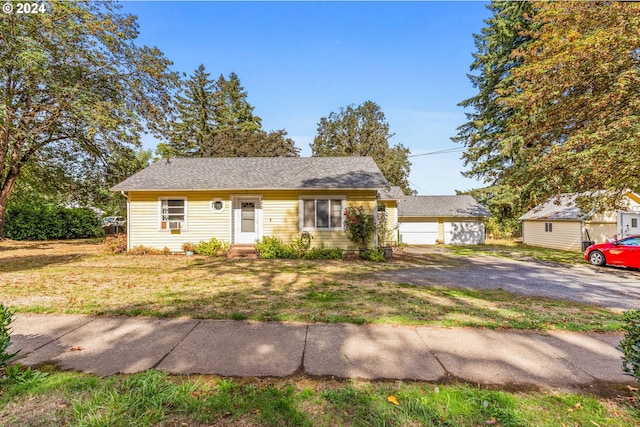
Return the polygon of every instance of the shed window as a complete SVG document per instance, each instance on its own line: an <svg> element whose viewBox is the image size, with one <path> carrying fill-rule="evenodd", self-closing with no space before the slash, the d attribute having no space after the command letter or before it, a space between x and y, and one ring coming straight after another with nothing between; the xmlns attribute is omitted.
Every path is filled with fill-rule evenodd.
<svg viewBox="0 0 640 427"><path fill-rule="evenodd" d="M631 227L633 228L637 228L638 226L638 219L636 218L632 218L631 221Z"/></svg>
<svg viewBox="0 0 640 427"><path fill-rule="evenodd" d="M545 232L550 232L548 233L552 232L552 226L553 224L548 222L546 223L545 224Z"/></svg>
<svg viewBox="0 0 640 427"><path fill-rule="evenodd" d="M187 204L186 199L182 198L173 198L169 199L159 199L159 229L168 231L173 230L186 230L186 223L187 214L186 216Z"/></svg>
<svg viewBox="0 0 640 427"><path fill-rule="evenodd" d="M306 198L301 199L300 220L301 228L306 229L314 229L335 230L343 228L343 221L344 199Z"/></svg>

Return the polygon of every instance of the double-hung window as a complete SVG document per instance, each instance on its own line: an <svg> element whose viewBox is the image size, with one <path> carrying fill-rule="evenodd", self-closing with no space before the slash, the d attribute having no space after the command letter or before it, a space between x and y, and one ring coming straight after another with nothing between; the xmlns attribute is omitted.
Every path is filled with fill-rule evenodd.
<svg viewBox="0 0 640 427"><path fill-rule="evenodd" d="M325 197L302 197L300 201L300 229L341 230L343 227L343 214L345 207L345 199L343 198L334 196L329 198Z"/></svg>
<svg viewBox="0 0 640 427"><path fill-rule="evenodd" d="M185 198L163 198L159 200L159 228L164 231L177 230L186 230L187 226L187 202Z"/></svg>

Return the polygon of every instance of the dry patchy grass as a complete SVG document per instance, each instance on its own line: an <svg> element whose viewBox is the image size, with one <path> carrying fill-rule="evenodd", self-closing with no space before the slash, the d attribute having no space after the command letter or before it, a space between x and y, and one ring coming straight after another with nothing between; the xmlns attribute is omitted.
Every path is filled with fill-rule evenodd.
<svg viewBox="0 0 640 427"><path fill-rule="evenodd" d="M98 242L77 241L63 242L6 242L0 242L0 297L4 303L20 311L31 312L170 317L185 316L196 318L368 323L421 324L502 328L567 329L608 331L620 328L619 314L580 304L513 295L502 291L479 291L387 283L376 280L376 273L410 267L453 266L463 262L460 257L450 257L437 252L424 255L402 255L387 264L362 261L251 260L233 260L175 255L105 255Z"/></svg>

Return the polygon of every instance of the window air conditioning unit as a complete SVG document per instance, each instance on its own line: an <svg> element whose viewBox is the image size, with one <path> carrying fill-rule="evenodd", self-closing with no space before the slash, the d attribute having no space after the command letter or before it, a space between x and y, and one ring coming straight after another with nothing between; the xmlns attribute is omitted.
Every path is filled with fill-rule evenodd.
<svg viewBox="0 0 640 427"><path fill-rule="evenodd" d="M169 224L169 229L172 230L180 230L181 226L181 222L179 221L170 221Z"/></svg>

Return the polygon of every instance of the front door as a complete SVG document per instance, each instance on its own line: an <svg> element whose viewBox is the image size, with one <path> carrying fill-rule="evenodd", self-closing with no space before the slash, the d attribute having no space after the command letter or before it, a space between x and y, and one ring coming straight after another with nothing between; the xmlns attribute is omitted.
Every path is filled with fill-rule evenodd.
<svg viewBox="0 0 640 427"><path fill-rule="evenodd" d="M240 244L251 244L256 242L256 240L260 239L260 220L261 214L260 203L260 199L256 198L239 198L235 200L234 212L235 232L235 243Z"/></svg>

